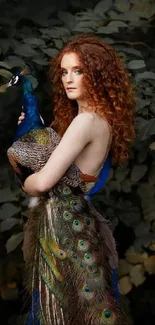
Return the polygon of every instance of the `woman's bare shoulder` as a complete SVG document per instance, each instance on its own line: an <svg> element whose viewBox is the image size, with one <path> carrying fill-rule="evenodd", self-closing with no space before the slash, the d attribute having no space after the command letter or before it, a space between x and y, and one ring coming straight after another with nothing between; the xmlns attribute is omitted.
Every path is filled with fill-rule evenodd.
<svg viewBox="0 0 155 325"><path fill-rule="evenodd" d="M85 114L85 118L91 119L93 123L92 124L94 125L94 129L95 129L99 132L103 132L105 134L109 134L109 136L112 132L112 131L111 127L106 118L104 118L100 117L97 113L93 112L86 112L82 113Z"/></svg>
<svg viewBox="0 0 155 325"><path fill-rule="evenodd" d="M73 124L76 123L83 123L83 125L88 125L91 129L92 133L96 132L94 133L97 135L109 135L109 137L112 133L111 127L106 118L104 118L100 117L97 113L85 111L85 112L80 113L75 117L73 121L74 121Z"/></svg>

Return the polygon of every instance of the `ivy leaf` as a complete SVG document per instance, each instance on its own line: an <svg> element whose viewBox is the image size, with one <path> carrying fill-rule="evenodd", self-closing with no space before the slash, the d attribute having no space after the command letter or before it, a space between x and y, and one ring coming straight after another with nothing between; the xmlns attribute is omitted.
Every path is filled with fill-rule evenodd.
<svg viewBox="0 0 155 325"><path fill-rule="evenodd" d="M37 88L38 84L38 80L34 77L32 75L28 75L27 78L31 81L33 89Z"/></svg>
<svg viewBox="0 0 155 325"><path fill-rule="evenodd" d="M148 169L147 165L135 165L132 170L131 173L131 179L133 182L137 182L141 180L144 176L146 173Z"/></svg>
<svg viewBox="0 0 155 325"><path fill-rule="evenodd" d="M0 39L1 49L3 54L5 55L7 52L10 46L10 43L8 39Z"/></svg>
<svg viewBox="0 0 155 325"><path fill-rule="evenodd" d="M20 233L12 235L8 240L6 244L6 249L8 254L9 253L18 247L18 245L22 242L24 237L24 233L22 232L20 232Z"/></svg>
<svg viewBox="0 0 155 325"><path fill-rule="evenodd" d="M128 27L128 25L122 21L116 20L115 20L111 22L106 26L111 27L115 27L113 28L117 27L115 28L123 27L121 28L125 27Z"/></svg>
<svg viewBox="0 0 155 325"><path fill-rule="evenodd" d="M105 27L99 27L96 32L98 34L109 34L118 33L119 31L117 27L110 27L112 26L108 27L109 26Z"/></svg>
<svg viewBox="0 0 155 325"><path fill-rule="evenodd" d="M28 45L30 44L23 44L19 46L20 47L15 48L14 53L16 53L18 55L26 57L32 57L36 56L37 52L32 48Z"/></svg>
<svg viewBox="0 0 155 325"><path fill-rule="evenodd" d="M101 18L98 14L94 15L94 11L89 9L87 11L76 13L76 21L95 21L100 22ZM102 13L102 18L105 17Z"/></svg>
<svg viewBox="0 0 155 325"><path fill-rule="evenodd" d="M58 39L61 37L67 37L65 36L69 37L70 36L70 32L67 28L63 27L54 27L50 29L48 28L43 28L39 29L41 33L49 36L50 37Z"/></svg>
<svg viewBox="0 0 155 325"><path fill-rule="evenodd" d="M95 6L94 11L96 13L102 13L102 12L104 13L108 11L112 6L113 5L113 1L111 0L104 0L102 1L101 1Z"/></svg>
<svg viewBox="0 0 155 325"><path fill-rule="evenodd" d="M115 174L115 178L118 182L122 182L127 176L129 172L129 169L127 168L120 167L116 169Z"/></svg>
<svg viewBox="0 0 155 325"><path fill-rule="evenodd" d="M55 57L58 52L58 50L57 49L45 48L47 49L42 48L42 51L47 54L47 55L51 57Z"/></svg>
<svg viewBox="0 0 155 325"><path fill-rule="evenodd" d="M144 148L144 145L143 148L138 152L137 159L138 163L141 164L146 160L148 153L148 148Z"/></svg>
<svg viewBox="0 0 155 325"><path fill-rule="evenodd" d="M151 150L155 150L155 142L152 142L149 146L149 147Z"/></svg>
<svg viewBox="0 0 155 325"><path fill-rule="evenodd" d="M63 46L63 41L60 39L54 39L55 46L59 49L61 49Z"/></svg>
<svg viewBox="0 0 155 325"><path fill-rule="evenodd" d="M139 22L140 18L140 15L137 13L139 12L131 11L132 10L128 11L119 15L119 19L121 20L130 22L135 23Z"/></svg>
<svg viewBox="0 0 155 325"><path fill-rule="evenodd" d="M134 230L136 237L140 237L148 233L150 229L150 223L145 222L147 221L142 221Z"/></svg>
<svg viewBox="0 0 155 325"><path fill-rule="evenodd" d="M132 189L133 182L129 179L125 179L121 184L122 187L122 191L125 193L130 193Z"/></svg>
<svg viewBox="0 0 155 325"><path fill-rule="evenodd" d="M110 191L111 192L115 191L120 192L121 190L121 186L119 182L115 180L113 180L108 183L108 188Z"/></svg>
<svg viewBox="0 0 155 325"><path fill-rule="evenodd" d="M10 218L3 220L0 224L0 231L2 232L6 231L10 229L14 226L18 224L19 224L19 219L15 218Z"/></svg>
<svg viewBox="0 0 155 325"><path fill-rule="evenodd" d="M2 61L0 61L0 66L6 69L10 70L11 68L6 62Z"/></svg>
<svg viewBox="0 0 155 325"><path fill-rule="evenodd" d="M42 66L44 66L48 65L48 62L46 58L42 59L43 58L37 58L39 59L36 58L34 59L32 59L32 61Z"/></svg>
<svg viewBox="0 0 155 325"><path fill-rule="evenodd" d="M28 44L33 45L33 44L39 46L45 46L45 44L44 40L37 38L33 38L35 37L31 38L27 38L23 39L24 42Z"/></svg>
<svg viewBox="0 0 155 325"><path fill-rule="evenodd" d="M16 56L8 56L7 60L6 60L10 67L12 68L17 67L21 67L25 66L25 62L20 58Z"/></svg>
<svg viewBox="0 0 155 325"><path fill-rule="evenodd" d="M0 69L0 75L6 78L7 79L11 79L12 75L13 74L9 71L4 69Z"/></svg>
<svg viewBox="0 0 155 325"><path fill-rule="evenodd" d="M152 197L151 195L146 197L146 192L143 196L143 190L141 194L142 194L141 207L142 207L143 215L144 219L151 222L151 221L155 220L155 213L154 215L155 207L155 203L153 190L153 186L151 188L152 190L151 191ZM147 191L145 190L150 190L150 188L144 188L144 192L145 192ZM151 194L149 193L147 193L147 194Z"/></svg>
<svg viewBox="0 0 155 325"><path fill-rule="evenodd" d="M88 20L86 21L79 21L73 29L74 30L82 27L83 28L89 28L93 29L94 28L95 29L98 25L99 24L95 21Z"/></svg>
<svg viewBox="0 0 155 325"><path fill-rule="evenodd" d="M139 81L144 79L144 80L148 79L152 79L155 80L155 73L151 71L144 71L146 72L136 74L136 78L135 76L136 81Z"/></svg>
<svg viewBox="0 0 155 325"><path fill-rule="evenodd" d="M103 38L106 43L110 44L114 44L116 42L110 38L106 37L104 38Z"/></svg>
<svg viewBox="0 0 155 325"><path fill-rule="evenodd" d="M138 134L137 136L141 141L145 141L146 140L151 136L155 134L155 118L153 118L149 120L148 121L141 117L139 117L135 119L136 122L136 126L138 130Z"/></svg>
<svg viewBox="0 0 155 325"><path fill-rule="evenodd" d="M80 27L76 26L73 30L73 32L87 33L92 33L93 29L94 28L88 27Z"/></svg>
<svg viewBox="0 0 155 325"><path fill-rule="evenodd" d="M155 193L155 189L154 186L148 183L140 183L138 186L137 192L141 199L142 199L142 203L144 204L144 200L143 202L144 199L153 198ZM149 210L149 207L148 208Z"/></svg>
<svg viewBox="0 0 155 325"><path fill-rule="evenodd" d="M127 66L129 70L130 69L140 69L146 67L144 60L133 60L129 62Z"/></svg>
<svg viewBox="0 0 155 325"><path fill-rule="evenodd" d="M140 112L144 109L142 108L146 108L145 107L150 105L150 100L146 99L137 98L136 103L137 103L136 108L137 113L139 110Z"/></svg>
<svg viewBox="0 0 155 325"><path fill-rule="evenodd" d="M117 45L114 47L119 51L121 51L126 53L133 54L135 56L142 57L142 56L141 52L133 48L126 47L119 45L121 46Z"/></svg>
<svg viewBox="0 0 155 325"><path fill-rule="evenodd" d="M123 12L125 12L129 10L130 8L130 4L128 0L115 0L115 7L118 11Z"/></svg>
<svg viewBox="0 0 155 325"><path fill-rule="evenodd" d="M70 13L66 11L58 11L58 17L60 20L61 21L65 24L69 26L70 29L73 29L75 25L76 20L75 19L74 15L73 15Z"/></svg>

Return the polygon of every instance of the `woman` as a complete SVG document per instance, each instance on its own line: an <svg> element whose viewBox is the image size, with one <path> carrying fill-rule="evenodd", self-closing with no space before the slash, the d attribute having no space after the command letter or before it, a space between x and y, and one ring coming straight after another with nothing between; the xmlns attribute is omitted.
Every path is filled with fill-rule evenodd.
<svg viewBox="0 0 155 325"><path fill-rule="evenodd" d="M134 137L133 111L134 105L134 98L132 85L120 59L114 49L95 36L79 35L68 42L51 63L50 74L52 85L54 105L54 120L52 124L53 129L62 137L58 141L57 146L42 169L25 179L23 188L25 192L33 196L42 197L47 191L50 195L45 208L42 204L42 199L32 212L26 233L24 245L25 258L31 274L30 280L32 293L39 287L39 297L37 301L40 311L41 323L55 325L71 325L128 324L127 319L123 317L123 312L115 299L111 281L111 269L115 269L117 262L115 247L112 236L106 224L101 226L99 219L103 219L86 199L85 194L89 194L100 177L102 169L110 154L113 164L119 165L128 158L132 141ZM75 176L78 180L77 184L68 181L65 195L64 192L65 176L73 165L76 171ZM69 205L77 200L76 208ZM24 113L19 119L19 123L24 119ZM85 228L88 220L89 229ZM104 231L101 235L100 227ZM36 307L32 306L34 313ZM35 218L38 211L39 217ZM38 317L33 315L33 320ZM82 181L80 185L79 176Z"/></svg>

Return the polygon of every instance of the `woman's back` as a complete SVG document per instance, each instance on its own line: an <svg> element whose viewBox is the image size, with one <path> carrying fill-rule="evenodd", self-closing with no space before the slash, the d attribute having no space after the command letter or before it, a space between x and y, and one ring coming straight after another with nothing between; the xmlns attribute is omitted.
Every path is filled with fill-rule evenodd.
<svg viewBox="0 0 155 325"><path fill-rule="evenodd" d="M109 152L111 144L112 139L112 135L111 131L110 126L106 120L100 118L97 114L93 113L83 112L85 113L80 113L83 114L88 115L88 118L92 117L93 122L92 125L92 129L90 133L90 143L87 144L77 158L76 157L75 163L82 172L82 173L97 176L105 161Z"/></svg>

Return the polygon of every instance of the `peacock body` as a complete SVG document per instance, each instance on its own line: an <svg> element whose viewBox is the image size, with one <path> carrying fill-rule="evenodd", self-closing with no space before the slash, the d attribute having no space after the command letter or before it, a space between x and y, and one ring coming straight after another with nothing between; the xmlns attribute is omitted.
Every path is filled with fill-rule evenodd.
<svg viewBox="0 0 155 325"><path fill-rule="evenodd" d="M27 290L32 298L32 306L27 323L27 325L104 325L131 325L131 322L118 302L112 284L112 270L116 270L118 260L114 238L107 223L106 219L97 212L89 200L86 199L87 190L86 183L92 181L91 177L84 178L77 166L73 163L66 173L56 185L47 193L40 197L36 205L30 209L30 213L26 228L23 248L26 265L26 284ZM22 79L24 90L24 97L27 96L24 103L24 108L26 111L26 116L20 127L17 131L14 142L8 150L8 158L19 178L23 181L24 177L33 172L39 171L44 165L49 157L61 140L58 134L51 128L45 128L41 121L29 82L26 77L22 75Z"/></svg>

